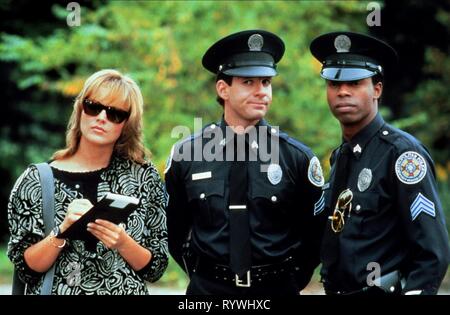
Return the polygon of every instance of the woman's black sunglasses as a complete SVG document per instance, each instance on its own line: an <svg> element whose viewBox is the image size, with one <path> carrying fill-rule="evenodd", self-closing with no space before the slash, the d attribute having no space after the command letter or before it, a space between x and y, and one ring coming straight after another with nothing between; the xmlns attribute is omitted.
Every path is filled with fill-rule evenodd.
<svg viewBox="0 0 450 315"><path fill-rule="evenodd" d="M83 109L86 114L90 116L96 116L100 114L104 110L106 111L107 119L112 122L117 124L121 123L129 117L130 113L126 111L114 108L110 106L106 106L98 102L95 102L86 98L83 101Z"/></svg>

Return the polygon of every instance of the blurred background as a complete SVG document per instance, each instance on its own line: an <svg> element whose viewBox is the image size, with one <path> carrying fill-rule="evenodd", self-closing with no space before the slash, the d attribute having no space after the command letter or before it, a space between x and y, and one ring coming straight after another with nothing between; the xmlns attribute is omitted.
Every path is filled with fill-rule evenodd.
<svg viewBox="0 0 450 315"><path fill-rule="evenodd" d="M350 30L374 35L389 42L399 53L400 63L397 72L385 82L381 111L386 121L413 134L429 148L435 161L440 195L449 225L450 221L450 128L450 64L449 49L450 27L450 0L352 1L78 1L80 8L79 27L67 20L76 11L67 9L68 1L46 1L0 0L0 100L3 111L0 115L0 287L10 289L12 266L5 254L9 234L7 224L7 201L15 180L30 163L48 160L53 152L65 145L65 131L74 100L86 78L96 71L105 68L115 68L130 75L141 87L145 101L145 140L161 175L172 144L180 139L171 137L171 130L178 125L188 126L193 131L194 117L201 117L204 124L218 120L222 110L215 100L214 77L201 66L201 58L208 47L222 36L245 29L265 29L280 35L286 43L286 52L278 67L280 75L273 80L274 101L267 117L269 121L310 146L320 158L327 178L330 152L340 143L340 126L329 112L325 95L325 82L319 77L320 65L309 53L309 42L321 33L340 30ZM163 294L184 293L186 278L172 260L167 271L154 286L154 292ZM317 274L308 288L309 293L321 293ZM449 292L448 274L441 292Z"/></svg>

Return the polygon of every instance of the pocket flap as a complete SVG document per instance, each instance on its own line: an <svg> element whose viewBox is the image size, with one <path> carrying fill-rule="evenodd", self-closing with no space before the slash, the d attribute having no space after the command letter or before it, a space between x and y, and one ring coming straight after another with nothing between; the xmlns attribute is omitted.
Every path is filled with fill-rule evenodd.
<svg viewBox="0 0 450 315"><path fill-rule="evenodd" d="M186 189L188 200L189 201L196 199L204 199L211 196L215 195L223 197L224 193L224 180L220 180L216 179L217 180L204 180L200 182L191 182L186 185Z"/></svg>

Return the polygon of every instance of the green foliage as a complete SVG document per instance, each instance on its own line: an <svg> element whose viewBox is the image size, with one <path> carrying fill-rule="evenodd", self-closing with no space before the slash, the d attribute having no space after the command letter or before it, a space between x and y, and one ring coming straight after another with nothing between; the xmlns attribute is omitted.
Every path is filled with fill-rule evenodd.
<svg viewBox="0 0 450 315"><path fill-rule="evenodd" d="M200 60L207 48L217 39L232 32L252 28L264 28L281 35L287 46L286 53L279 66L280 76L273 81L274 101L267 119L312 147L325 160L333 147L339 142L339 130L337 122L329 115L322 80L318 75L319 66L310 54L308 47L310 40L321 32L347 28L353 23L352 29L361 30L365 29L366 4L355 2L334 2L326 4L312 1L303 2L287 1L146 1L142 2L114 1L101 6L94 10L82 7L80 27L57 28L52 34L35 38L6 34L2 34L0 48L1 60L17 62L18 68L13 75L20 89L33 88L68 97L62 104L50 103L45 106L50 111L57 107L64 107L69 112L72 105L72 99L80 90L84 79L97 70L104 68L116 68L131 75L139 83L145 98L145 129L146 143L154 154L154 160L161 171L172 144L178 139L170 137L171 129L179 124L193 128L193 117L201 116L205 124L220 118L222 108L215 103L215 93L212 75L202 68ZM67 12L64 7L54 5L53 12L59 19L65 20ZM77 65L74 72L67 71L73 65ZM268 12L277 12L275 18ZM341 19L334 19L337 13Z"/></svg>
<svg viewBox="0 0 450 315"><path fill-rule="evenodd" d="M159 286L175 288L183 290L187 287L188 282L188 278L185 273L178 265L175 260L171 258L167 269L161 279L157 282L155 284Z"/></svg>
<svg viewBox="0 0 450 315"><path fill-rule="evenodd" d="M10 283L12 280L13 270L13 266L6 254L6 246L0 246L0 285L4 283Z"/></svg>
<svg viewBox="0 0 450 315"><path fill-rule="evenodd" d="M438 162L443 163L448 159L450 150L450 127L449 123L450 105L449 91L450 79L450 58L440 50L431 47L426 50L426 59L425 72L431 79L423 81L416 90L407 96L407 100L410 104L411 112L411 117L422 117L414 126L413 133L425 143L433 146L434 150L434 157Z"/></svg>
<svg viewBox="0 0 450 315"><path fill-rule="evenodd" d="M170 136L172 129L179 125L187 126L193 131L194 117L201 117L204 124L220 119L222 108L215 102L214 76L201 67L201 58L208 47L219 38L242 29L267 29L281 36L286 44L286 52L278 67L280 75L273 79L273 103L268 115L268 120L312 148L322 161L326 174L329 168L328 159L332 149L341 141L339 124L329 112L326 101L324 81L319 77L320 64L309 53L309 43L317 35L327 31L348 30L367 32L367 1L114 1L102 3L96 1L95 7L82 5L80 27L66 26L66 6L53 5L52 10L57 22L53 28L43 22L22 33L0 33L0 61L12 66L6 74L8 82L15 82L15 90L6 92L6 114L0 117L0 173L7 184L3 185L2 196L8 195L13 182L27 164L48 159L53 152L64 145L64 131L72 109L73 101L88 76L102 68L115 68L130 75L141 87L145 101L144 128L146 144L153 153L153 159L161 173L171 147L178 139ZM444 209L450 209L450 194L448 188L450 134L448 120L450 105L448 90L450 83L450 58L439 50L429 47L426 51L426 79L407 97L410 116L396 122L397 126L408 129L428 146L433 148L438 162L438 178L442 181L441 194ZM183 286L185 279L173 260L161 282ZM436 17L444 25L449 26L449 13L441 10ZM386 117L391 113L385 108L381 108ZM1 9L12 4L0 4Z"/></svg>

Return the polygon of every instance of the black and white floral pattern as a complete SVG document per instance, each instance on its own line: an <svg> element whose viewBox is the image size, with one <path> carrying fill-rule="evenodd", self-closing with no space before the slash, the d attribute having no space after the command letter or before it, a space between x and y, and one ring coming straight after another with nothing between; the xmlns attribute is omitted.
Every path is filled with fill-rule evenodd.
<svg viewBox="0 0 450 315"><path fill-rule="evenodd" d="M152 258L149 264L137 273L116 251L107 248L99 241L94 252L86 250L83 241L68 241L56 261L56 268L52 294L100 294L149 294L145 281L154 282L161 277L168 264L167 234L165 209L167 201L167 194L156 169L151 163L139 164L117 157L113 157L109 166L101 175L97 195L98 199L110 192L136 197L140 199L140 207L130 215L125 227L126 232L137 242L152 252ZM41 190L38 172L34 166L30 166L17 180L11 193L8 205L9 228L11 236L8 245L8 256L19 271L19 277L27 283L27 294L39 294L45 273L38 273L30 269L24 261L25 249L45 238L43 219ZM59 180L55 178L55 224L59 225L64 219L67 207L72 200L83 197L80 193Z"/></svg>

